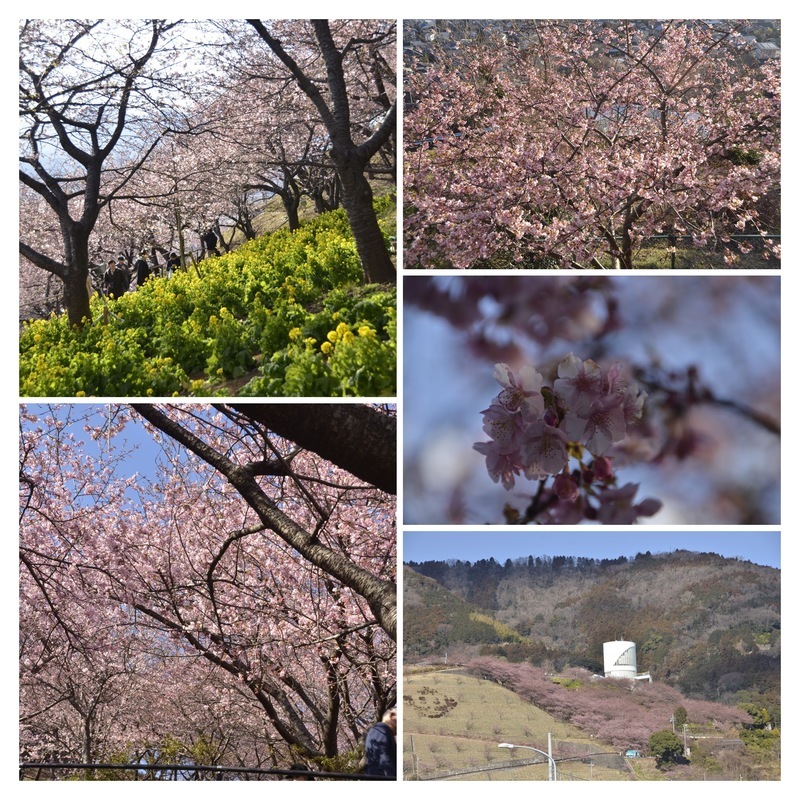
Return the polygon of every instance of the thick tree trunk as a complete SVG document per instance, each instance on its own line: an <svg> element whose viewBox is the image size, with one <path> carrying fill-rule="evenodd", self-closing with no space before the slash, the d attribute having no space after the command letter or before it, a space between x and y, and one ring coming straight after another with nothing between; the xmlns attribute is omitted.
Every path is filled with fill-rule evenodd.
<svg viewBox="0 0 800 800"><path fill-rule="evenodd" d="M314 104L330 136L332 145L330 153L342 186L342 204L345 208L361 261L367 282L385 283L396 282L396 271L382 236L372 204L372 192L364 171L370 159L394 131L396 123L396 105L392 104L380 128L361 145L356 146L352 138L350 108L347 85L342 64L343 52L338 50L332 36L327 20L313 20L314 30L327 71L327 83L330 99L324 98L316 85L259 19L247 20L292 74L301 89Z"/></svg>
<svg viewBox="0 0 800 800"><path fill-rule="evenodd" d="M373 205L373 194L369 182L363 173L363 167L354 163L354 158L341 157L333 157L342 183L342 200L355 241L367 282L372 283L390 283L396 281L396 270L385 243Z"/></svg>
<svg viewBox="0 0 800 800"><path fill-rule="evenodd" d="M300 226L299 213L299 198L298 198L288 194L282 197L282 198L287 217L290 232L298 230Z"/></svg>
<svg viewBox="0 0 800 800"><path fill-rule="evenodd" d="M269 430L317 454L385 492L396 494L397 456L396 433L396 419L367 406L348 404L251 404L235 403L230 406L248 418L266 426Z"/></svg>
<svg viewBox="0 0 800 800"><path fill-rule="evenodd" d="M69 237L69 246L67 254L67 268L64 283L64 301L70 325L79 326L92 319L91 314L87 284L90 268L88 250L88 235L84 235L82 231L75 230L74 225Z"/></svg>
<svg viewBox="0 0 800 800"><path fill-rule="evenodd" d="M70 325L79 326L92 319L87 288L88 264L81 266L74 266L64 284L64 301Z"/></svg>

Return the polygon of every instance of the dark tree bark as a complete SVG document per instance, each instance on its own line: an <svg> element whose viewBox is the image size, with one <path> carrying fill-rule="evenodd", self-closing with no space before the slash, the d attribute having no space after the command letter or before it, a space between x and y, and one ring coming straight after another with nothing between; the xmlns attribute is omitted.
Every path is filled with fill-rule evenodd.
<svg viewBox="0 0 800 800"><path fill-rule="evenodd" d="M102 82L99 76L92 79L72 78L59 74L59 68L100 23L78 24L70 40L61 45L60 53L46 66L37 68L32 65L36 58L34 27L26 23L20 36L20 116L25 128L22 136L28 148L20 157L19 181L43 198L59 219L64 248L63 261L55 261L20 239L19 252L35 265L60 278L64 284L64 300L70 324L79 325L91 318L87 280L90 270L88 241L101 210L147 159L156 142L142 152L115 187L102 188L103 167L122 139L135 90L145 68L156 52L162 35L174 25L153 19L146 49L123 69L112 63L98 64L109 84L107 101L98 103L96 85ZM64 157L78 166L78 174L60 174ZM84 105L96 108L96 112L80 114L79 109ZM54 158L51 152L56 142L59 153ZM31 60L25 60L30 50Z"/></svg>
<svg viewBox="0 0 800 800"><path fill-rule="evenodd" d="M241 414L265 426L274 432L317 454L381 490L392 494L396 494L396 418L364 405L344 404L251 404L235 403L230 406Z"/></svg>

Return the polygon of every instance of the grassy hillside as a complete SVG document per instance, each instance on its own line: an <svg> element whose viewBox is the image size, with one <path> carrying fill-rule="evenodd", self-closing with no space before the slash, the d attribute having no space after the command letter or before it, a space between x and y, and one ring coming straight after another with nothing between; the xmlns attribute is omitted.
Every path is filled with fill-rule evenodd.
<svg viewBox="0 0 800 800"><path fill-rule="evenodd" d="M70 326L64 316L25 324L20 335L20 395L27 397L60 396L186 396L239 394L249 396L390 396L396 394L396 286L363 285L364 276L345 214L341 210L318 216L293 233L283 230L258 238L221 257L209 258L170 277L153 278L136 291L109 302L97 295L92 301L92 319L80 328ZM388 196L376 202L382 214L393 218L394 201Z"/></svg>
<svg viewBox="0 0 800 800"><path fill-rule="evenodd" d="M502 780L548 780L547 760L532 750L499 748L499 743L508 742L547 751L549 732L559 780L774 780L780 778L778 733L771 731L766 741L751 742L737 721L737 711L717 704L692 702L660 684L637 684L633 693L624 681L590 681L588 673L554 677L525 665L510 665L484 658L463 668L406 668L403 685L403 766L405 779ZM684 704L690 721L686 739L692 759L666 769L657 769L653 758L646 755L648 733L667 728L675 704ZM631 759L623 757L628 748L640 749L645 756Z"/></svg>
<svg viewBox="0 0 800 800"><path fill-rule="evenodd" d="M498 748L500 742L529 745L547 751L547 732L553 735L556 758L577 757L561 765L561 779L625 780L631 777L626 764L610 747L594 740L574 726L560 722L533 705L520 700L513 692L493 682L469 676L458 670L406 670L403 683L403 768L405 778L422 780L446 777L464 780L548 780L547 760L530 750Z"/></svg>
<svg viewBox="0 0 800 800"><path fill-rule="evenodd" d="M482 653L559 670L571 665L602 672L602 642L624 637L637 643L638 668L692 696L731 702L755 702L768 708L774 723L780 720L780 570L715 555L682 552L601 562L563 557L547 560L533 557L502 565L492 560L474 564L434 562L412 565L425 576L408 571L405 580L410 590L406 607L407 634L404 643L406 658L441 656L445 650L467 657ZM459 602L490 615L519 634L519 640L469 640L462 635L456 611ZM436 578L436 593L432 590L426 574ZM449 589L452 597L440 600Z"/></svg>

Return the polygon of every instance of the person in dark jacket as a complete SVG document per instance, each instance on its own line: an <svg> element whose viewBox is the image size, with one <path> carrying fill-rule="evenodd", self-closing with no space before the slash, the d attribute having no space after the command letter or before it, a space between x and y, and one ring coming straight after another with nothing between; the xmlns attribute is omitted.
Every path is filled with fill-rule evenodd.
<svg viewBox="0 0 800 800"><path fill-rule="evenodd" d="M208 253L216 256L220 255L217 245L218 240L216 235L210 228L202 237L205 246Z"/></svg>
<svg viewBox="0 0 800 800"><path fill-rule="evenodd" d="M121 297L127 290L129 286L129 277L124 267L120 268L113 260L109 260L107 269L103 276L103 284L105 293L108 297L115 298Z"/></svg>
<svg viewBox="0 0 800 800"><path fill-rule="evenodd" d="M152 271L147 261L148 251L142 251L139 258L135 263L137 287L141 287L144 283L151 275Z"/></svg>
<svg viewBox="0 0 800 800"><path fill-rule="evenodd" d="M167 261L167 276L170 277L179 269L181 265L181 261L179 256L175 252L171 252Z"/></svg>
<svg viewBox="0 0 800 800"><path fill-rule="evenodd" d="M396 747L397 713L395 707L385 712L381 722L374 724L367 734L365 744L365 750L366 764L365 773L369 775L380 775L396 778Z"/></svg>

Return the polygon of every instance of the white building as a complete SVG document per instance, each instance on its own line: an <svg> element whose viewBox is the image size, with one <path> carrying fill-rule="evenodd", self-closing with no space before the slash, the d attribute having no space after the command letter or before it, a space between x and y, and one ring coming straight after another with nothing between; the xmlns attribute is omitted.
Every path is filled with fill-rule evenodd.
<svg viewBox="0 0 800 800"><path fill-rule="evenodd" d="M618 678L626 678L632 680L643 680L651 682L650 673L637 674L636 646L634 642L626 641L613 641L603 643L604 671L605 677Z"/></svg>

